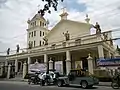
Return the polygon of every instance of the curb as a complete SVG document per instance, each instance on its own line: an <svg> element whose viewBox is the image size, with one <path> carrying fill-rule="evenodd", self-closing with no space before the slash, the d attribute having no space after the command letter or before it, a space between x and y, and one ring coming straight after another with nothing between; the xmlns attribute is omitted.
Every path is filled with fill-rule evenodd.
<svg viewBox="0 0 120 90"><path fill-rule="evenodd" d="M28 80L26 79L19 80L15 80L5 79L7 80L4 79L2 80L0 80L1 81L10 81L23 82L28 82ZM99 84L94 86L102 86L111 87L111 85L109 84Z"/></svg>

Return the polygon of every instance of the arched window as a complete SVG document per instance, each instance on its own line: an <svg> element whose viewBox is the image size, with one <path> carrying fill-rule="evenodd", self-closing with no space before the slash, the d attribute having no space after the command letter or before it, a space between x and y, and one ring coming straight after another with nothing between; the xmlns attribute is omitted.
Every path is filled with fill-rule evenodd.
<svg viewBox="0 0 120 90"><path fill-rule="evenodd" d="M36 25L36 20L35 22L35 27Z"/></svg>
<svg viewBox="0 0 120 90"><path fill-rule="evenodd" d="M44 42L43 40L43 44L44 46Z"/></svg>
<svg viewBox="0 0 120 90"><path fill-rule="evenodd" d="M40 22L40 27L41 25L41 20Z"/></svg>
<svg viewBox="0 0 120 90"><path fill-rule="evenodd" d="M34 21L33 23L33 28L34 26Z"/></svg>
<svg viewBox="0 0 120 90"><path fill-rule="evenodd" d="M31 31L29 34L29 39L31 36Z"/></svg>
<svg viewBox="0 0 120 90"><path fill-rule="evenodd" d="M42 36L42 32L40 30L40 36Z"/></svg>
<svg viewBox="0 0 120 90"><path fill-rule="evenodd" d="M33 36L33 31L32 33L32 38Z"/></svg>
<svg viewBox="0 0 120 90"><path fill-rule="evenodd" d="M34 40L34 46L35 48L35 43L36 43Z"/></svg>
<svg viewBox="0 0 120 90"><path fill-rule="evenodd" d="M43 31L43 35L44 37L44 33Z"/></svg>
<svg viewBox="0 0 120 90"><path fill-rule="evenodd" d="M41 47L41 40L39 44Z"/></svg>

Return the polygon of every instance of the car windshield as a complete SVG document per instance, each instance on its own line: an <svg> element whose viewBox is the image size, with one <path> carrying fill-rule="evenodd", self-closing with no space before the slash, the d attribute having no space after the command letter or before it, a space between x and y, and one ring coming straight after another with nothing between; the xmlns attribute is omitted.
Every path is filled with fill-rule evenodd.
<svg viewBox="0 0 120 90"><path fill-rule="evenodd" d="M72 75L81 77L79 76L86 76L86 71L78 70L71 70L70 73Z"/></svg>

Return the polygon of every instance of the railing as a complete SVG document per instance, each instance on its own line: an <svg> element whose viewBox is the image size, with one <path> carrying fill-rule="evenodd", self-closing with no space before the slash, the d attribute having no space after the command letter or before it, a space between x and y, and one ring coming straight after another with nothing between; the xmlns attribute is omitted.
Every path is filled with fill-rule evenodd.
<svg viewBox="0 0 120 90"><path fill-rule="evenodd" d="M16 54L18 55L27 54L28 52L32 52L30 53L35 52L49 50L57 49L67 47L75 46L87 44L98 42L100 42L104 40L104 37L102 32L100 35L95 35L97 34L91 35L89 35L75 38L71 39L68 41L60 41L52 43L47 44L49 45L37 46L30 49L24 48L25 49L20 49L20 52ZM16 52L16 50L12 51L10 53L11 56L15 56ZM107 41L103 43L105 43L105 44L110 46L110 45Z"/></svg>

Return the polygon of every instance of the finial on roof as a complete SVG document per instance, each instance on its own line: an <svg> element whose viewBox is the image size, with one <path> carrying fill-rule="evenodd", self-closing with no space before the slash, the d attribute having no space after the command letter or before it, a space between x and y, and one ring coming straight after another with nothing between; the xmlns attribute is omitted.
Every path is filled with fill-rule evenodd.
<svg viewBox="0 0 120 90"><path fill-rule="evenodd" d="M86 19L85 20L88 24L90 20L90 19L87 13L86 15Z"/></svg>
<svg viewBox="0 0 120 90"><path fill-rule="evenodd" d="M61 20L67 20L68 12L67 14L66 7L63 7L62 10L62 14L59 16L61 16Z"/></svg>
<svg viewBox="0 0 120 90"><path fill-rule="evenodd" d="M29 24L30 23L30 19L29 17L27 23Z"/></svg>
<svg viewBox="0 0 120 90"><path fill-rule="evenodd" d="M66 11L66 7L64 7L62 8L61 9L64 14Z"/></svg>

